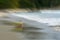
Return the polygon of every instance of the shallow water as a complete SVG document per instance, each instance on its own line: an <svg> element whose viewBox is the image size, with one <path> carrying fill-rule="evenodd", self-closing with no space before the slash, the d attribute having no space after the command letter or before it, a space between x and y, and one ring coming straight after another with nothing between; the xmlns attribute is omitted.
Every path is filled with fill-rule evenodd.
<svg viewBox="0 0 60 40"><path fill-rule="evenodd" d="M45 24L44 23L39 23L39 22L33 21L33 20L37 20L38 21L40 17L40 14L39 15L37 13L32 14L32 13L27 13L25 14L25 13L22 13L20 14L20 18L21 16L27 18L26 22L28 23L26 25L28 28L25 27L26 29L25 28L23 32L16 32L16 33L14 33L19 40L60 40L60 32L58 32L52 29L52 28ZM3 32L6 32L6 31L9 32L9 31L12 32L12 31L10 31L12 27L13 28L13 26L9 25L8 26L11 26L11 27L8 27L6 26L6 27L4 27L3 28L1 27L0 31L2 32L3 31ZM33 25L32 27L34 28L31 28L31 25L30 24L32 24ZM41 29L40 28L35 28L35 27L41 27ZM14 18L14 21L17 18L13 17ZM28 17L29 19L33 19L33 20L28 20ZM1 21L0 23L2 23L5 26ZM34 15L36 15L35 17ZM35 27L33 27L35 25ZM40 25L38 26L38 25ZM31 14L31 15L30 14ZM18 15L17 16L18 16ZM12 16L11 17L12 17ZM37 19L36 19L37 18ZM10 20L11 21L11 20ZM29 25L28 25L29 24ZM37 25L38 24L38 25ZM0 25L1 26L1 25ZM28 26L27 25L28 25ZM37 26L36 26L37 25Z"/></svg>
<svg viewBox="0 0 60 40"><path fill-rule="evenodd" d="M60 35L59 37L60 33L59 35L60 32L57 32L56 31L51 28L53 27L44 27L42 30L38 29L37 30L35 29L31 30L33 29L28 29L21 33L24 34L25 38L24 36L23 39L30 40L59 40L60 39ZM56 13L52 15L53 14L49 14L45 13L46 14L42 13L42 14L39 12L35 12L31 13L33 12L27 13L19 13L21 12L17 13L17 15L15 16L23 17L30 20L35 20L36 21L41 22L41 18L53 18L54 19L55 18L59 18L59 16L60 14L56 14ZM34 21L30 22L32 23ZM52 21L54 20L50 20ZM57 17L57 15L58 15L58 16Z"/></svg>

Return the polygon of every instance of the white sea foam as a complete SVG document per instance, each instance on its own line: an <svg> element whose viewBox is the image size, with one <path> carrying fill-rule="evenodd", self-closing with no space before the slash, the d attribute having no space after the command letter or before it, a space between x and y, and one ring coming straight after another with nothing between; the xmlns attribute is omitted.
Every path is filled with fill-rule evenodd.
<svg viewBox="0 0 60 40"><path fill-rule="evenodd" d="M60 24L60 10L41 10L41 12L28 12L22 13L24 12L19 12L15 14L11 14L13 15L26 18L32 20L33 20L44 23L48 23L50 25L55 25Z"/></svg>

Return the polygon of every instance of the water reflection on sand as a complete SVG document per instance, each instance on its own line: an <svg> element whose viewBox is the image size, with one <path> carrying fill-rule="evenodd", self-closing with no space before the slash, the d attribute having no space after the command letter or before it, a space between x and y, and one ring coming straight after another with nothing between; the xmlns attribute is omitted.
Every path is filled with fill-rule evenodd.
<svg viewBox="0 0 60 40"><path fill-rule="evenodd" d="M34 28L36 29L32 28L34 29L30 31L27 29L29 31L25 31L21 32L20 31L19 36L20 34L21 33L22 39L23 40L56 40L55 38L55 36L56 38L55 33L50 33L40 32L34 31L33 33L33 30L38 30L39 31L41 30ZM19 39L20 38L21 38L20 36Z"/></svg>

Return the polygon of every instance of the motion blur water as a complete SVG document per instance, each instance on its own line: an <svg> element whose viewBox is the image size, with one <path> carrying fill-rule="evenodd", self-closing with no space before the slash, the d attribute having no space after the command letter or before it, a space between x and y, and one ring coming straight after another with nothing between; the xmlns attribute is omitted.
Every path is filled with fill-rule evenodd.
<svg viewBox="0 0 60 40"><path fill-rule="evenodd" d="M9 19L8 21L12 22L11 21L14 21L15 22L17 20L17 22L20 22L20 21L18 21L18 19L21 19L22 21L25 22L24 26L25 28L28 27L28 28L23 31L23 32L15 32L14 35L16 35L17 38L18 38L17 40L59 40L60 39L60 36L59 36L60 34L59 34L60 32L57 32L54 30L51 27L48 26L48 24L42 23L40 22L40 14L38 15L37 12L36 13L34 12L33 14L32 13L17 13L17 14L12 14L10 16L8 15L10 18L8 18L6 19L6 18L1 18L1 20L5 20L7 22L6 20ZM2 25L4 28L1 27L1 29L0 30L3 31L5 33L7 31L8 33L9 31L11 32L10 30L15 27L14 26L8 25L8 28L6 24L3 24L4 22L0 22L1 24L0 26ZM40 27L42 28L40 29ZM13 38L15 38L14 36ZM18 17L18 16L20 16ZM13 19L15 19L13 20ZM28 23L26 24L26 23ZM31 28L31 27L33 27ZM16 18L17 18L17 19ZM38 20L39 20L39 21ZM2 24L3 24L3 25ZM11 26L11 27L10 27ZM30 28L29 27L30 27ZM29 29L28 29L29 28ZM12 34L13 34L13 33Z"/></svg>
<svg viewBox="0 0 60 40"><path fill-rule="evenodd" d="M45 31L41 32L39 29L37 33L36 29L34 32L30 31L29 33L29 30L26 34L26 37L31 40L59 40L60 38L60 36L56 36L59 35L60 35L58 31L57 33L55 30L50 29L49 25L48 27L46 27L45 26L43 30L45 30L45 27L47 30L46 29L47 33ZM41 19L42 17L42 19L45 18L50 18L54 19L55 21L54 17L55 18L59 17L58 18L60 17L58 16L57 15L56 13L52 15L53 14L44 13L46 14L43 13L42 15L41 12L35 12L31 13L33 12L27 13L20 13L20 12L16 14L16 16L23 17L30 20L34 20L41 23L41 21L44 23ZM54 21L50 19L49 21L51 21L49 22ZM48 21L44 20L47 22L48 22ZM13 15L15 15L14 13ZM32 23L32 22L31 21L31 23ZM31 30L31 29L30 28L30 30ZM49 31L48 32L48 30L49 30ZM27 34L28 34L28 35L27 36Z"/></svg>

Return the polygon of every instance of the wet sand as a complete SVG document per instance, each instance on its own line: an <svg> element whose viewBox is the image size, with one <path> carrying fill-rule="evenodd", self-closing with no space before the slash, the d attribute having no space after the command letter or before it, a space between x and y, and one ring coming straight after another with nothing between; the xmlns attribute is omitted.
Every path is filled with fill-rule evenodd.
<svg viewBox="0 0 60 40"><path fill-rule="evenodd" d="M8 26L6 25L0 24L0 40L19 40L17 36L16 37L16 32L12 32L12 30L11 32L12 26Z"/></svg>

